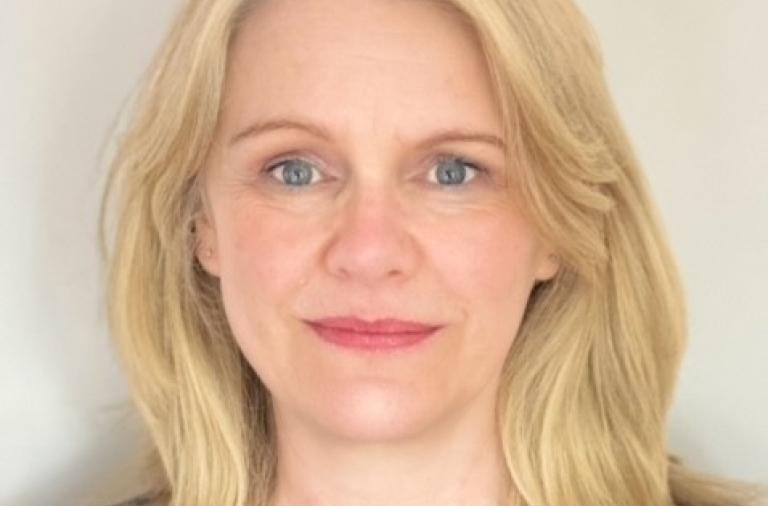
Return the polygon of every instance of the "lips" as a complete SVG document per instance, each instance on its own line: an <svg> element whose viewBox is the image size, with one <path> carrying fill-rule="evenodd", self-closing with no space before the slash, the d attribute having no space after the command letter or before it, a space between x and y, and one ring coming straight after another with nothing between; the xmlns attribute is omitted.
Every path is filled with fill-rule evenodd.
<svg viewBox="0 0 768 506"><path fill-rule="evenodd" d="M403 349L411 349L434 334L442 326L389 318L372 321L367 321L354 317L335 317L306 322L313 328L316 335L326 342L345 348L361 351L374 351L379 352Z"/></svg>
<svg viewBox="0 0 768 506"><path fill-rule="evenodd" d="M432 331L439 327L439 325L430 325L422 323L389 318L375 320L371 322L354 317L332 317L308 322L314 326L326 328L358 333L373 334L396 334L423 333Z"/></svg>

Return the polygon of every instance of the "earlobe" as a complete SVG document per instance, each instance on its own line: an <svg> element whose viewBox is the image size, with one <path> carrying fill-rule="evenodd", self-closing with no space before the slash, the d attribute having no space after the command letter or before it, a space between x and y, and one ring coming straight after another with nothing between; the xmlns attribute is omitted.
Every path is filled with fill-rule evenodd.
<svg viewBox="0 0 768 506"><path fill-rule="evenodd" d="M205 218L195 220L196 249L195 254L198 261L205 270L214 277L219 277L219 267L218 254L215 245L215 235L214 231Z"/></svg>
<svg viewBox="0 0 768 506"><path fill-rule="evenodd" d="M559 256L553 253L548 253L539 263L535 278L539 281L546 281L553 278L557 273L561 266L561 261Z"/></svg>

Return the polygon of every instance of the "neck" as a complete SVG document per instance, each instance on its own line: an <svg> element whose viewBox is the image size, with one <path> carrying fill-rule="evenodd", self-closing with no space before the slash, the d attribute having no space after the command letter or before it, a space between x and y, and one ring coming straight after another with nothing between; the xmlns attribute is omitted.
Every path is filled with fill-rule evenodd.
<svg viewBox="0 0 768 506"><path fill-rule="evenodd" d="M390 506L394 504L401 506L506 506L511 504L511 482L498 439L492 399L477 399L473 406L420 434L397 440L379 441L340 440L303 424L295 417L286 416L276 405L278 463L277 482L272 506Z"/></svg>

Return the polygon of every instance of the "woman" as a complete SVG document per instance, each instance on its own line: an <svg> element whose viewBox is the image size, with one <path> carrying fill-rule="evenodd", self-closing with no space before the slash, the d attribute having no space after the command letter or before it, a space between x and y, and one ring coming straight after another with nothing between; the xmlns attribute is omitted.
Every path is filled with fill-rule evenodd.
<svg viewBox="0 0 768 506"><path fill-rule="evenodd" d="M148 467L153 491L143 502L173 505L579 505L746 505L737 488L687 472L666 450L665 423L685 342L684 304L678 274L641 173L609 98L595 41L579 11L567 0L504 1L300 0L265 1L193 0L188 1L155 62L132 124L121 143L105 199L116 206L116 237L109 263L110 322L139 409L154 440Z"/></svg>

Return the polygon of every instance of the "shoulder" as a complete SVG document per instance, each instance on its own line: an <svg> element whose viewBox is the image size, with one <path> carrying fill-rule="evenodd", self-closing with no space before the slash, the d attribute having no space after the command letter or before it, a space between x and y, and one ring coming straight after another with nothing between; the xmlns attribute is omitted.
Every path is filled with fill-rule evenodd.
<svg viewBox="0 0 768 506"><path fill-rule="evenodd" d="M152 493L146 493L126 500L121 502L109 505L110 506L154 506L160 503L156 501L158 501L159 497L158 494Z"/></svg>

